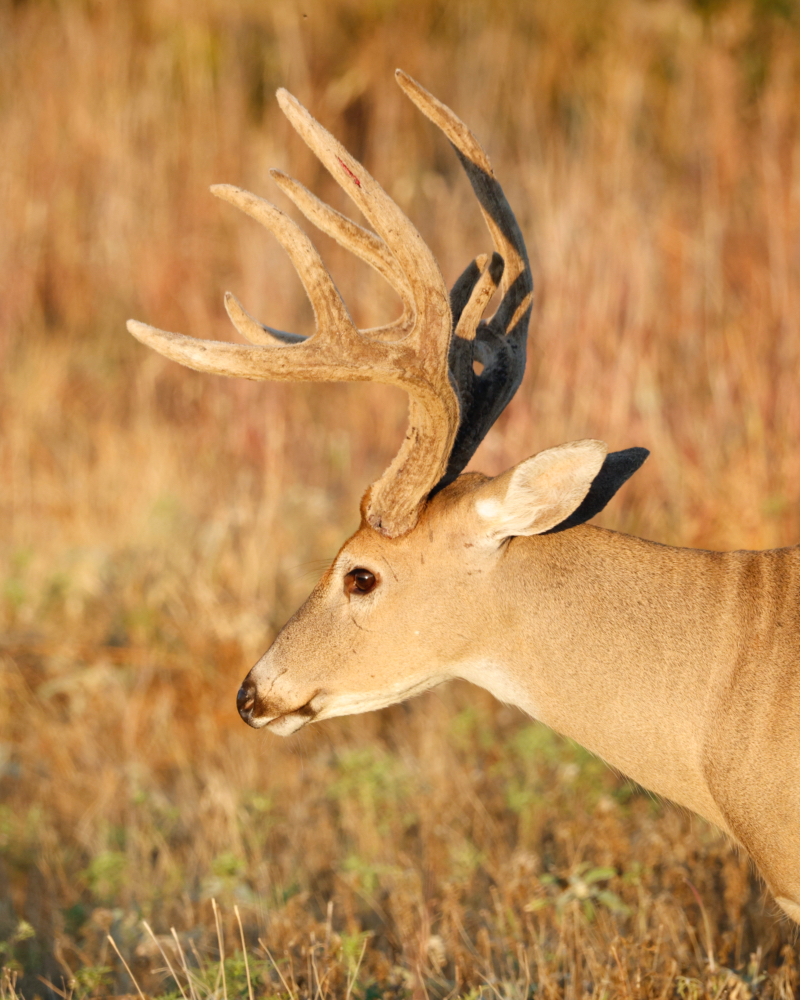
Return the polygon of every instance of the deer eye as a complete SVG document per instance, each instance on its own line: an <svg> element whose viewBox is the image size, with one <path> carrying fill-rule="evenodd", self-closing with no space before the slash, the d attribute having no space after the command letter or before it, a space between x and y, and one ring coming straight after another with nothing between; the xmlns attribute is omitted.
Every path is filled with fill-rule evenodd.
<svg viewBox="0 0 800 1000"><path fill-rule="evenodd" d="M377 584L378 580L373 572L363 568L357 568L349 572L345 577L345 592L349 594L357 593L364 594L371 592Z"/></svg>

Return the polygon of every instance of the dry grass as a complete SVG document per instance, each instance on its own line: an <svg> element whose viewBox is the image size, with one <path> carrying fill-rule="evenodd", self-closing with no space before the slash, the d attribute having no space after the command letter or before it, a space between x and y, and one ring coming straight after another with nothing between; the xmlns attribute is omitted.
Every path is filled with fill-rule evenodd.
<svg viewBox="0 0 800 1000"><path fill-rule="evenodd" d="M591 758L478 691L459 685L377 715L324 723L285 743L244 729L232 705L238 682L354 524L361 489L384 467L404 430L404 398L383 388L247 385L196 375L149 355L123 332L128 315L202 335L230 336L220 302L227 286L268 323L304 328L311 314L279 248L249 222L207 196L208 184L226 180L270 195L267 166L284 166L340 207L344 201L278 115L271 93L284 84L342 137L418 223L451 281L488 240L450 148L398 93L390 74L400 64L456 109L486 143L530 243L537 289L528 376L515 402L477 454L476 466L493 473L543 447L584 435L651 447L654 455L601 521L664 542L721 548L787 545L800 536L800 44L793 3L538 2L345 0L223 0L19 0L0 4L0 524L0 963L22 975L3 974L0 997L54 995L37 974L77 997L136 991L106 937L111 933L143 991L181 996L164 955L189 996L222 996L248 995L235 907L242 913L252 981L257 996L712 997L792 997L798 993L797 941L738 855L713 828L641 793ZM318 241L359 321L389 315L394 305L378 281L322 237ZM227 960L222 966L211 898L219 901Z"/></svg>

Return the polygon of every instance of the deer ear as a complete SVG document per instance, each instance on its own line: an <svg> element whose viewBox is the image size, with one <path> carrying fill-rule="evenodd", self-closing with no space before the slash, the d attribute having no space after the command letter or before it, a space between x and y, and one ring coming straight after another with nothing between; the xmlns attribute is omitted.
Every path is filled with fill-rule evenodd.
<svg viewBox="0 0 800 1000"><path fill-rule="evenodd" d="M606 505L620 488L641 466L649 455L649 450L641 447L634 447L607 455L599 472L593 481L586 496L578 508L562 521L550 529L548 533L554 533L569 529L587 521L603 510Z"/></svg>
<svg viewBox="0 0 800 1000"><path fill-rule="evenodd" d="M494 542L513 536L541 534L556 527L577 511L588 494L593 481L603 466L607 453L607 446L598 440L581 440L550 449L528 459L502 475L483 484L475 495L475 510L489 538Z"/></svg>

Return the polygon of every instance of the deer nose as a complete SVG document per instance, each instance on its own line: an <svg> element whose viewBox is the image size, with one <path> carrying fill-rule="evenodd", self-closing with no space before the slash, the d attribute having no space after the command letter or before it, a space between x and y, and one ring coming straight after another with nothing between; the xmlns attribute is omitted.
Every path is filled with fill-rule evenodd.
<svg viewBox="0 0 800 1000"><path fill-rule="evenodd" d="M255 704L256 690L256 685L249 675L243 682L237 694L237 708L241 717L246 723L251 724L253 708Z"/></svg>

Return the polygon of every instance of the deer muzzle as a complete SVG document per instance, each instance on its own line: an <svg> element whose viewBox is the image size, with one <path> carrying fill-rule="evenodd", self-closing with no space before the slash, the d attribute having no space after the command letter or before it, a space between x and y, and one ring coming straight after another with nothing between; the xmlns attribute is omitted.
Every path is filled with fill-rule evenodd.
<svg viewBox="0 0 800 1000"><path fill-rule="evenodd" d="M288 736L315 719L321 706L313 704L319 700L317 691L311 697L297 705L291 706L273 692L274 682L270 687L268 696L259 693L257 683L251 671L244 680L237 694L237 708L243 721L253 728L259 729L269 727L270 731L282 736Z"/></svg>

